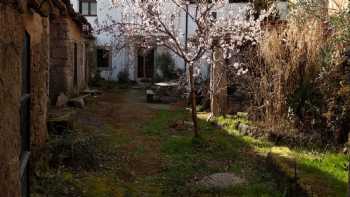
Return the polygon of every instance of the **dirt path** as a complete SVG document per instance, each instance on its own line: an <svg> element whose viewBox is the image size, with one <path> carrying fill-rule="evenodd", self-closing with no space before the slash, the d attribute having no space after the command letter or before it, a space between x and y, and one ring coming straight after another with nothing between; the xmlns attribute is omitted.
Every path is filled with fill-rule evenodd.
<svg viewBox="0 0 350 197"><path fill-rule="evenodd" d="M116 159L114 162L105 164L113 169L110 173L116 176L116 182L120 185L125 195L125 188L130 188L130 190L142 190L135 192L140 193L144 196L148 196L146 192L159 192L160 186L147 183L146 179L154 177L159 177L162 167L162 163L160 153L160 140L158 137L145 135L142 130L143 125L154 117L157 111L170 108L166 105L158 105L146 103L144 91L140 89L129 89L127 90L116 90L104 92L100 97L88 99L87 107L79 111L75 120L77 127L86 128L95 132L101 132L102 134L109 135L112 140L105 143L111 143L115 148Z"/></svg>

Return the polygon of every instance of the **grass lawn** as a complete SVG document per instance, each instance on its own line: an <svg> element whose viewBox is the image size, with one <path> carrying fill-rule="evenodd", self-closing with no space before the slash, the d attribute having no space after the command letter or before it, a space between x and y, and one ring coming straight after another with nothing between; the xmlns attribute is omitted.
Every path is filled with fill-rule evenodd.
<svg viewBox="0 0 350 197"><path fill-rule="evenodd" d="M242 185L231 188L222 193L226 196L282 196L282 192L277 189L273 175L267 171L266 167L264 164L266 158L256 153L250 145L242 137L230 135L224 130L222 130L207 122L199 119L201 139L193 139L193 135L190 127L178 129L172 129L168 126L180 120L190 121L189 113L181 110L173 111L166 111L164 110L159 112L153 120L145 125L143 129L146 134L156 136L161 138L161 153L163 162L163 167L161 184L163 188L163 196L186 196L190 194L196 196L211 196L216 191L206 191L196 187L195 182L208 175L220 172L232 172L245 179L247 183Z"/></svg>
<svg viewBox="0 0 350 197"><path fill-rule="evenodd" d="M241 138L245 143L250 145L254 150L262 154L267 154L273 149L288 150L291 156L296 159L297 163L298 174L299 182L311 190L310 192L320 196L335 196L339 197L346 196L347 191L348 171L347 171L349 159L346 155L332 151L326 151L322 152L308 149L302 147L296 148L285 149L285 147L279 147L265 140L258 140L246 136ZM230 117L226 118L220 117L215 121L220 125L229 133L235 136L237 136L238 131L235 129L238 121L248 123L246 120L235 117Z"/></svg>

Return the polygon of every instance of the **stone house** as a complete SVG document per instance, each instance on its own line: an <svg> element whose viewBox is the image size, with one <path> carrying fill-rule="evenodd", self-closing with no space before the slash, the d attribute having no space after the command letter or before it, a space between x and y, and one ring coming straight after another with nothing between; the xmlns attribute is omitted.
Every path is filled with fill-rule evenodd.
<svg viewBox="0 0 350 197"><path fill-rule="evenodd" d="M93 59L88 58L94 49L94 39L91 33L92 28L86 19L80 14L75 12L69 1L54 1L56 6L51 10L50 17L50 94L50 98L53 103L61 92L70 97L76 96L87 87L92 71L89 67L93 68Z"/></svg>
<svg viewBox="0 0 350 197"><path fill-rule="evenodd" d="M0 0L0 107L0 197L16 197L29 195L29 162L32 167L39 156L39 150L45 147L47 139L47 110L49 98L49 82L55 83L49 79L50 62L55 62L55 53L63 53L71 57L72 49L67 47L68 52L63 50L50 53L51 43L55 46L59 41L54 39L53 33L67 35L72 34L62 30L70 29L69 27L65 29L58 29L53 21L55 13L59 13L62 16L67 13L63 18L76 31L77 49L77 53L81 53L78 47L91 48L93 45L93 41L89 41L91 37L80 32L89 32L89 24L79 15L73 13L68 0L52 0L39 2L35 0ZM78 83L78 87L84 87L90 76L90 70L86 68L77 67L85 73L78 76L78 80L84 80ZM83 52L79 60L77 57L77 62L85 62L85 65L90 65L84 59ZM87 41L88 45L81 45ZM87 54L94 50L87 50ZM64 39L60 41L66 43ZM66 59L63 55L62 59ZM67 80L63 78L60 80Z"/></svg>
<svg viewBox="0 0 350 197"><path fill-rule="evenodd" d="M123 46L123 39L116 39L114 33L118 33L118 29L113 29L114 34L106 31L99 32L96 36L96 43L98 47L97 59L99 59L98 67L101 77L107 80L118 80L119 73L127 72L130 80L136 81L151 78L157 70L157 56L162 53L169 52L174 60L176 69L184 70L185 66L183 60L171 51L161 47L156 47L145 52L138 44L130 45L121 49L114 46ZM102 26L108 25L115 22L121 22L123 18L122 14L127 1L93 0L72 0L73 8L86 17L88 21L92 24L94 29L97 30ZM164 1L164 10L172 10L176 19L176 26L181 42L186 43L186 38L184 37L186 29L188 33L188 38L190 38L196 29L195 23L190 17L186 17L186 13L182 9L175 6L173 1ZM212 13L219 17L232 11L236 13L247 8L249 0L225 0L226 6ZM277 5L282 17L286 17L288 10L288 1L281 0ZM201 72L204 78L208 78L208 67L210 66L203 61L201 68ZM194 5L190 3L189 8L189 12L194 13L196 9ZM132 11L128 19L133 20ZM135 35L136 38L141 35Z"/></svg>
<svg viewBox="0 0 350 197"><path fill-rule="evenodd" d="M26 196L28 193L28 165L29 161L36 156L37 150L41 148L45 143L47 138L46 119L47 113L48 89L49 53L49 22L48 13L49 3L44 3L39 6L36 1L27 1L5 0L0 2L0 91L0 187L0 192L2 197L11 197Z"/></svg>

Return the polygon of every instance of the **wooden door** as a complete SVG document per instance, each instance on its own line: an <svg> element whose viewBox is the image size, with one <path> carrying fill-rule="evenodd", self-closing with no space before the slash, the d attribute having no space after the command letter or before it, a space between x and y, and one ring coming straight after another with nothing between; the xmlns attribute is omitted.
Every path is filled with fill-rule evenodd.
<svg viewBox="0 0 350 197"><path fill-rule="evenodd" d="M149 51L148 51L145 57L146 58L145 61L145 72L146 78L153 78L154 70L154 51L153 49Z"/></svg>
<svg viewBox="0 0 350 197"><path fill-rule="evenodd" d="M153 49L146 52L139 52L138 55L138 64L137 68L138 78L153 78L154 70L154 49Z"/></svg>

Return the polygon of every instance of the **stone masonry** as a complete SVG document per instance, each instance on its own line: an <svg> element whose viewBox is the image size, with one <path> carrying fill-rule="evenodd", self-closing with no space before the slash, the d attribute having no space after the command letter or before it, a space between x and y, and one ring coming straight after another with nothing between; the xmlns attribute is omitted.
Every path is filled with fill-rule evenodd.
<svg viewBox="0 0 350 197"><path fill-rule="evenodd" d="M86 35L75 21L68 15L63 15L58 10L57 12L53 11L50 20L50 47L51 51L50 68L50 98L53 103L56 102L57 96L62 92L69 97L73 97L79 95L79 93L87 87L89 76L88 64L86 54L86 49L88 45L89 39L86 38Z"/></svg>
<svg viewBox="0 0 350 197"><path fill-rule="evenodd" d="M48 64L49 60L48 47L48 19L34 11L29 11L27 5L27 1L21 1L20 4L16 1L9 0L0 2L0 68L0 88L1 92L0 97L0 178L0 189L2 197L15 197L20 196L20 156L21 145L20 124L20 106L21 90L22 86L21 81L21 69L22 59L21 59L24 41L24 35L26 31L30 38L30 82L31 86L30 90L31 100L30 109L31 119L29 121L31 126L30 130L31 155L36 155L36 148L40 147L45 144L47 136L46 125L47 104L48 96Z"/></svg>

